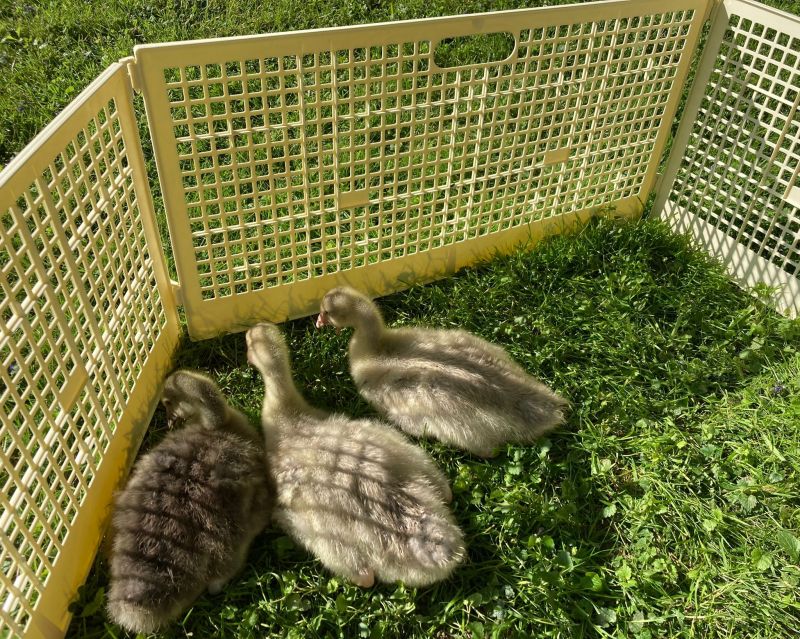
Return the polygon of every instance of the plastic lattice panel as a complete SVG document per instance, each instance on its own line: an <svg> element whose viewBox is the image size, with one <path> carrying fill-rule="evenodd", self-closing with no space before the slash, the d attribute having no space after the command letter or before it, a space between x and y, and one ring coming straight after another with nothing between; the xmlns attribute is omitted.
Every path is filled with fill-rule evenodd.
<svg viewBox="0 0 800 639"><path fill-rule="evenodd" d="M797 275L800 262L800 135L800 19L785 14L774 27L770 23L776 18L764 15L769 22L761 21L749 3L725 3L731 7L727 15L727 26L696 117L670 194L669 200L787 273Z"/></svg>
<svg viewBox="0 0 800 639"><path fill-rule="evenodd" d="M164 190L181 188L166 204L188 316L194 291L200 300L215 300L403 258L506 231L537 220L625 203L637 209L655 169L664 120L674 109L706 4L700 1L666 9L655 3L626 2L555 10L483 15L482 31L505 31L516 45L504 61L441 68L435 61L439 40L451 30L474 29L474 22L458 18L409 26L383 25L345 29L297 34L283 44L279 36L211 41L187 44L144 46L134 51L144 77L145 92ZM325 47L333 35L342 44Z"/></svg>
<svg viewBox="0 0 800 639"><path fill-rule="evenodd" d="M50 131L43 148L20 159L0 192L0 314L3 323L0 338L0 530L3 540L0 552L0 636L24 634L53 575L64 560L74 569L76 557L64 557L67 542L72 542L71 551L91 562L106 503L93 513L82 512L119 425L130 410L140 410L131 395L170 318L162 302L134 188L134 177L120 113L120 100L129 100L129 94L120 90L121 69L96 94L89 96L79 113L61 127ZM64 617L69 595L63 582L54 587L62 601L51 610L56 628ZM79 515L93 519L95 529L84 540L70 536ZM118 477L122 468L108 468L109 477Z"/></svg>

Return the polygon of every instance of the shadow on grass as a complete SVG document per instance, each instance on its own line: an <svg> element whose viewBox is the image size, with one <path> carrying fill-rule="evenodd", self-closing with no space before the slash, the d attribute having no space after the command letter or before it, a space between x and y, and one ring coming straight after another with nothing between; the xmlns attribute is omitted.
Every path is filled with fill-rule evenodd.
<svg viewBox="0 0 800 639"><path fill-rule="evenodd" d="M656 221L633 224L596 223L572 237L561 237L438 282L384 298L380 303L389 324L465 328L504 347L524 368L570 399L572 407L566 427L529 447L510 447L495 460L480 460L428 441L421 442L453 482L454 511L467 536L469 558L448 581L420 590L385 584L367 591L342 583L277 530L257 539L244 572L218 597L204 597L164 636L288 637L561 637L630 636L647 630L653 636L677 636L686 629L712 636L713 619L690 620L681 612L696 582L688 557L704 557L707 542L701 534L670 522L697 522L697 501L686 498L697 485L722 490L711 466L692 467L692 485L686 485L687 467L681 456L703 416L714 410L725 393L737 391L765 366L797 350L799 325L776 315L755 298L733 286L722 270ZM373 414L354 387L347 368L347 335L314 331L309 318L284 324L298 386L314 406L355 416ZM260 376L246 364L244 335L236 334L200 343L184 343L177 365L209 371L235 406L257 423L263 395ZM101 609L105 572L99 563L82 592L70 636L108 636ZM727 636L746 636L746 627L738 623L738 603L730 608ZM765 602L779 586L764 580L753 592ZM776 603L768 603L762 618L781 616ZM158 412L150 436L155 442L163 415Z"/></svg>

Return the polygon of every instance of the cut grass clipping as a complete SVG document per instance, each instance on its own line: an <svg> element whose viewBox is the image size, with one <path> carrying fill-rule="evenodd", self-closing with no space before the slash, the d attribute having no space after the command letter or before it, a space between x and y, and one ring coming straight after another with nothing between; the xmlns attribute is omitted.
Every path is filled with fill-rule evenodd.
<svg viewBox="0 0 800 639"><path fill-rule="evenodd" d="M380 300L389 324L463 327L506 347L519 363L570 399L573 408L566 428L530 447L511 446L495 460L480 460L435 444L423 443L453 480L455 515L468 536L469 558L450 580L422 590L384 584L367 591L341 582L278 530L260 536L242 573L218 597L205 596L163 635L169 637L469 637L788 637L800 632L800 611L796 597L799 575L800 364L797 323L781 318L731 283L722 270L656 221L634 223L598 222L569 237L560 237L447 279ZM346 335L315 331L309 318L285 324L298 383L313 404L353 415L370 414L347 374ZM262 394L260 378L246 365L243 334L185 346L178 365L208 370L235 404L257 420ZM70 637L125 636L106 621L103 613L106 564L99 560L74 607ZM160 439L164 431L163 413L158 412L144 450Z"/></svg>

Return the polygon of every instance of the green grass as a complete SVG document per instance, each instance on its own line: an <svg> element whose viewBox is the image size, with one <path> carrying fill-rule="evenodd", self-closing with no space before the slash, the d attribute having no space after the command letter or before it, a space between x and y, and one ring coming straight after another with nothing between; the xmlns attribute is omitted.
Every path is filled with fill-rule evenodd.
<svg viewBox="0 0 800 639"><path fill-rule="evenodd" d="M384 298L381 303L390 324L465 328L506 347L523 366L569 398L573 408L566 428L530 448L510 446L496 459L488 461L424 442L453 482L455 515L467 534L469 559L448 581L422 590L384 584L366 592L340 582L277 530L265 533L256 543L245 571L218 597L205 597L163 636L226 637L703 637L786 637L800 631L800 608L797 601L800 513L798 473L800 466L800 324L782 318L733 285L719 268L657 222L591 224L574 237L560 237L433 284ZM309 318L285 324L299 385L314 404L354 415L370 414L348 376L345 352L348 335L315 331ZM257 421L262 391L258 375L247 366L242 334L184 346L178 364L210 371L234 403ZM101 607L108 576L101 560L84 586L69 637L125 636L104 619ZM158 440L164 428L160 412L145 447Z"/></svg>
<svg viewBox="0 0 800 639"><path fill-rule="evenodd" d="M485 0L413 0L390 2L346 0L334 3L323 0L281 0L266 2L255 0L181 0L159 3L142 0L115 0L99 3L82 0L60 0L52 2L19 2L0 0L0 73L4 87L0 97L0 168L15 154L109 64L131 53L135 44L315 28L516 8L529 6L524 0L502 0L496 3ZM567 0L560 0L549 4L568 4Z"/></svg>
<svg viewBox="0 0 800 639"><path fill-rule="evenodd" d="M131 54L135 44L272 32L480 12L543 5L570 4L569 0L498 0L438 0L368 1L346 0L334 3L323 0L175 0L171 2L152 2L148 0L113 0L98 3L85 0L0 0L0 76L3 80L3 90L0 94L0 169L109 64ZM800 2L796 0L771 0L766 3L800 16Z"/></svg>
<svg viewBox="0 0 800 639"><path fill-rule="evenodd" d="M386 585L366 593L338 582L278 531L266 532L255 546L246 570L220 597L205 597L165 635L179 637L339 636L344 637L786 637L800 632L800 613L794 594L800 580L798 479L800 365L797 324L778 318L755 299L733 287L722 272L653 222L633 226L595 225L575 239L562 238L442 282L384 299L383 304L391 323L465 327L507 347L523 365L572 399L573 411L567 428L532 448L511 448L497 460L484 461L424 443L454 482L456 516L468 535L470 559L448 582L419 591ZM402 2L209 0L160 3L141 0L0 2L0 169L110 63L130 54L134 44L404 19L569 2L406 0ZM299 382L314 403L355 415L370 414L349 380L344 353L346 338L313 332L307 320L287 324ZM184 344L180 364L210 371L236 404L257 420L261 392L258 377L246 365L241 334L199 344ZM106 566L100 558L80 595L70 637L125 636L103 619ZM144 448L164 435L163 416L158 412ZM766 3L800 15L800 3L794 0Z"/></svg>

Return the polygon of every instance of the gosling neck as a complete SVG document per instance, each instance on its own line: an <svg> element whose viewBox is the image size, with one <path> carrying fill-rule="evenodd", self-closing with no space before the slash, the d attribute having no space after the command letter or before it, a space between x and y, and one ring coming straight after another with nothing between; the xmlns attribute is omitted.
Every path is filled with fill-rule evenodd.
<svg viewBox="0 0 800 639"><path fill-rule="evenodd" d="M310 407L297 389L291 375L291 370L279 371L273 371L264 375L265 392L262 416L272 415L283 416L289 414L309 412Z"/></svg>
<svg viewBox="0 0 800 639"><path fill-rule="evenodd" d="M355 333L358 339L362 339L372 342L377 342L382 336L385 330L385 326L380 312L372 302L368 301L364 301L357 306L353 326Z"/></svg>
<svg viewBox="0 0 800 639"><path fill-rule="evenodd" d="M258 431L252 427L245 416L240 412L228 406L226 409L225 429L235 434L250 440L258 444L263 444L262 439Z"/></svg>

